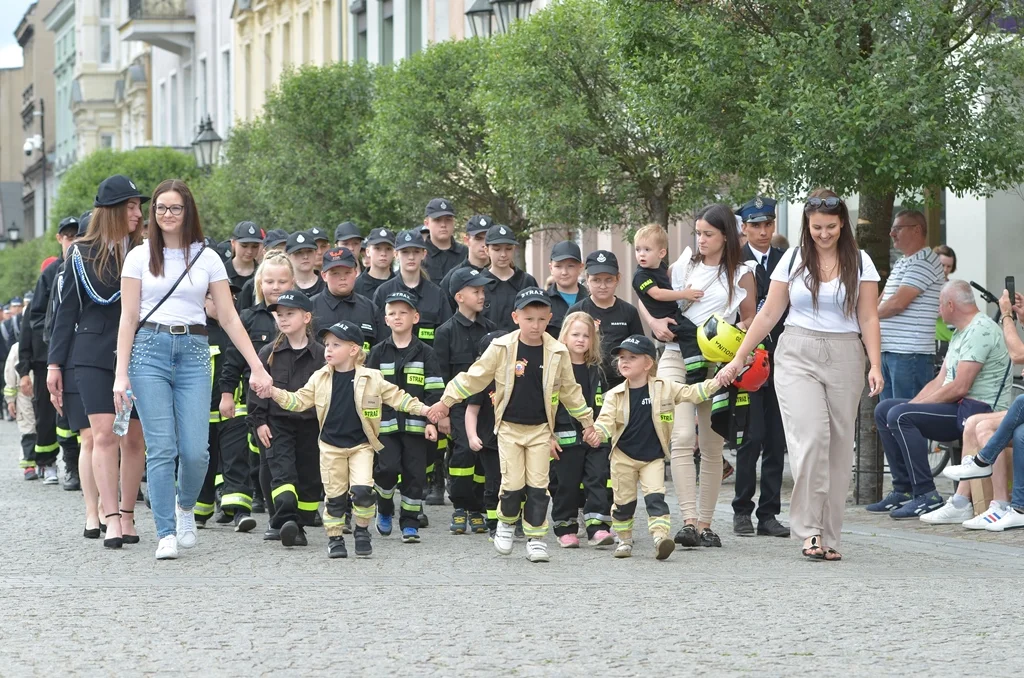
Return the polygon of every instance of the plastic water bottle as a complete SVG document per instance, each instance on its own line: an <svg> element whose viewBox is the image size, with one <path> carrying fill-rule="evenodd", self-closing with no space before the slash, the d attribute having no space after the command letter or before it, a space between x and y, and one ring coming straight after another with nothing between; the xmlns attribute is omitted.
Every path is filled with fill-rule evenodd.
<svg viewBox="0 0 1024 678"><path fill-rule="evenodd" d="M133 405L133 394L130 389L126 391L126 403L116 415L113 426L113 432L117 435L122 437L127 433L129 425L130 417Z"/></svg>

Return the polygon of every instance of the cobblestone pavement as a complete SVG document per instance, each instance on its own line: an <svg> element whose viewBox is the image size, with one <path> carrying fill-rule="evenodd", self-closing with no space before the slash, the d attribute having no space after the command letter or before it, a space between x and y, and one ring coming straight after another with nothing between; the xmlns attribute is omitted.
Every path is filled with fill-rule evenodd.
<svg viewBox="0 0 1024 678"><path fill-rule="evenodd" d="M800 557L796 541L732 537L727 485L716 520L725 547L677 552L665 563L653 560L651 538L639 531L635 558L619 561L603 550L562 551L553 546L549 564L529 564L521 542L511 557L498 557L484 536L449 536L446 507L430 507L431 524L419 545L403 545L396 539L375 537L373 559L327 560L323 532L311 530L309 548L288 550L260 539L266 515L256 532L243 536L221 527L200 531L199 546L176 561L154 561L154 528L148 510L138 509L141 543L113 553L82 537L81 495L19 479L15 424L0 426L0 502L6 519L0 528L2 676L199 674L212 676L301 675L612 675L929 675L955 673L995 676L1019 674L1024 652L1007 616L1019 612L1024 534L978 535L954 528L924 528L849 509L843 563L812 562Z"/></svg>

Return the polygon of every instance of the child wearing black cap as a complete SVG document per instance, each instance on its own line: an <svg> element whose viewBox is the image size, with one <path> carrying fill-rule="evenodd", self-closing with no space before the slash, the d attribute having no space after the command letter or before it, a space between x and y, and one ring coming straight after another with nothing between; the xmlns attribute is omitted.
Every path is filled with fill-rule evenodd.
<svg viewBox="0 0 1024 678"><path fill-rule="evenodd" d="M616 296L615 292L620 280L619 268L615 254L606 250L597 250L587 255L585 264L589 297L578 302L569 308L567 313L584 312L592 317L600 330L602 366L607 384L612 387L622 382L622 378L613 367L612 351L627 337L636 334L645 334L640 316L635 306L625 302Z"/></svg>
<svg viewBox="0 0 1024 678"><path fill-rule="evenodd" d="M345 247L334 247L323 255L321 276L326 286L322 292L311 299L313 306L314 325L317 335L333 324L343 320L357 324L364 334L365 341L364 350L369 351L370 347L379 341L383 334L381 327L382 323L376 308L370 300L354 291L358 273L358 265L352 252Z"/></svg>
<svg viewBox="0 0 1024 678"><path fill-rule="evenodd" d="M429 346L433 344L436 329L451 317L451 307L437 284L428 278L424 266L427 251L426 244L418 230L412 229L398 234L395 244L396 255L399 260L398 274L380 286L375 293L373 300L380 314L384 314L384 300L396 291L402 291L414 295L418 300L417 307L419 318L413 334Z"/></svg>
<svg viewBox="0 0 1024 678"><path fill-rule="evenodd" d="M316 270L319 262L318 251L318 245L309 233L300 231L292 234L287 238L286 253L291 260L294 268L296 284L297 288L310 298L321 292L324 288L324 282Z"/></svg>
<svg viewBox="0 0 1024 678"><path fill-rule="evenodd" d="M521 290L539 285L532 275L515 267L514 260L518 242L510 227L498 224L491 227L486 233L486 244L491 267L484 273L495 281L487 293L484 315L502 329L509 331L516 329L516 323L511 317L517 295Z"/></svg>
<svg viewBox="0 0 1024 678"><path fill-rule="evenodd" d="M293 412L282 409L277 403L258 397L250 390L248 420L262 446L262 454L270 474L271 529L278 530L283 546L307 546L304 527L313 525L320 499L321 482L316 428L312 424L315 419L313 412ZM311 305L309 300L300 290L291 290L280 295L275 303L268 306L268 310L275 313L279 331L275 341L259 350L260 359L277 384L284 384L287 390L300 389L316 371L324 365L324 348L313 339Z"/></svg>
<svg viewBox="0 0 1024 678"><path fill-rule="evenodd" d="M483 351L477 349L481 339L497 327L482 314L486 298L485 288L493 285L493 281L476 268L464 267L453 270L449 275L449 291L456 301L458 309L453 317L438 328L434 348L445 382L450 381L455 375L468 369ZM454 406L451 413L452 443L451 454L448 461L449 495L454 509L449 530L455 534L462 534L467 532L482 533L487 530L483 514L484 508L480 478L484 477L480 458L470 446L465 414L469 400Z"/></svg>
<svg viewBox="0 0 1024 678"><path fill-rule="evenodd" d="M383 448L378 452L374 476L377 499L376 531L382 536L391 535L394 512L394 496L399 477L401 477L401 501L400 524L403 543L419 543L418 531L425 489L428 459L433 460L437 447L438 429L424 417L398 413L386 406L381 416L380 437ZM437 402L445 385L434 354L429 346L412 335L414 326L419 320L416 295L403 291L394 291L385 300L385 320L391 331L391 336L374 346L367 361L367 367L379 370L386 380L428 405Z"/></svg>
<svg viewBox="0 0 1024 678"><path fill-rule="evenodd" d="M452 276L454 272L467 267L479 270L486 270L490 264L486 244L486 233L493 224L493 220L485 215L474 215L467 222L464 228L463 242L466 247L466 258L448 272L440 282L439 285L449 301L453 311L457 309L457 305L453 296L449 290Z"/></svg>
<svg viewBox="0 0 1024 678"><path fill-rule="evenodd" d="M313 240L316 244L317 248L316 257L316 262L319 263L322 259L324 253L331 247L331 243L326 232L318 227L314 226L309 228L306 232Z"/></svg>
<svg viewBox="0 0 1024 678"><path fill-rule="evenodd" d="M447 416L452 406L481 391L493 380L495 384L495 413L500 456L503 473L498 514L499 523L494 539L495 548L502 556L511 553L515 526L524 496L523 527L528 539L528 556L531 562L546 562L549 556L543 539L548 529L547 521L549 468L555 413L560 401L570 415L581 422L590 438L594 438L592 413L575 378L567 348L545 332L550 316L550 302L543 290L531 286L517 295L512 316L520 329L494 341L469 370L453 377L440 401L431 408L429 418L435 423Z"/></svg>
<svg viewBox="0 0 1024 678"><path fill-rule="evenodd" d="M363 243L363 237L362 233L357 225L349 220L338 225L334 230L335 247L343 247L350 250L357 258Z"/></svg>
<svg viewBox="0 0 1024 678"><path fill-rule="evenodd" d="M356 292L372 300L377 289L384 283L393 278L395 274L392 267L395 257L395 233L385 228L380 228L372 231L366 240L366 248L368 256L368 266L358 275L355 285Z"/></svg>
<svg viewBox="0 0 1024 678"><path fill-rule="evenodd" d="M429 239L426 243L427 255L424 267L432 281L440 282L448 272L457 266L466 257L466 248L453 239L455 223L454 207L451 201L445 198L434 198L428 202L425 211L424 228L429 234Z"/></svg>
<svg viewBox="0 0 1024 678"><path fill-rule="evenodd" d="M555 338L559 336L563 321L570 307L590 296L588 289L578 281L583 268L581 250L574 241L563 241L554 245L551 252L549 266L551 281L546 290L552 304L552 318L546 330Z"/></svg>
<svg viewBox="0 0 1024 678"><path fill-rule="evenodd" d="M322 333L327 365L314 373L303 387L294 392L273 388L273 400L287 411L304 411L315 407L320 426L320 468L326 499L326 511L323 521L328 537L328 554L330 558L346 558L347 554L343 536L344 518L351 492L356 556L372 555L372 544L368 528L374 513L373 473L374 453L384 448L379 438L383 405L387 405L397 411L421 417L427 409L421 402L387 381L379 371L363 367L365 338L358 325L342 320Z"/></svg>
<svg viewBox="0 0 1024 678"><path fill-rule="evenodd" d="M231 257L225 264L229 282L239 289L243 288L247 282L253 278L257 264L256 260L263 243L264 233L255 223L248 221L242 221L235 225L230 242Z"/></svg>
<svg viewBox="0 0 1024 678"><path fill-rule="evenodd" d="M670 513L665 498L665 459L668 454L676 404L684 402L699 403L708 400L719 388L714 378L692 386L657 378L657 353L653 341L642 335L634 335L625 339L615 351L618 370L625 380L606 394L600 416L595 423L595 433L584 437L591 445L599 439L611 444L610 470L614 501L612 509L613 526L620 542L614 553L616 558L631 557L633 544L632 531L637 499L637 481L641 484L648 515L648 528L654 539L656 559L667 559L676 546L670 537Z"/></svg>

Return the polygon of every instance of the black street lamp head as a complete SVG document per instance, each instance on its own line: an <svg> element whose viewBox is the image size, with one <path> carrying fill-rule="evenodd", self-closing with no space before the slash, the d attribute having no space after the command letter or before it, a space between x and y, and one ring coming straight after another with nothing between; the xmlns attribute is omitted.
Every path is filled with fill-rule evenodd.
<svg viewBox="0 0 1024 678"><path fill-rule="evenodd" d="M211 117L207 115L200 125L197 136L192 143L198 167L206 170L216 164L220 151L222 140L213 128Z"/></svg>
<svg viewBox="0 0 1024 678"><path fill-rule="evenodd" d="M498 33L505 34L510 30L511 25L514 21L524 19L528 17L532 8L533 0L490 0L490 4L492 5L497 26Z"/></svg>
<svg viewBox="0 0 1024 678"><path fill-rule="evenodd" d="M20 228L12 222L11 226L7 232L7 237L9 241L13 244L20 242Z"/></svg>
<svg viewBox="0 0 1024 678"><path fill-rule="evenodd" d="M464 12L469 22L471 31L474 37L483 38L489 38L492 34L492 23L494 15L490 0L475 0L471 6Z"/></svg>

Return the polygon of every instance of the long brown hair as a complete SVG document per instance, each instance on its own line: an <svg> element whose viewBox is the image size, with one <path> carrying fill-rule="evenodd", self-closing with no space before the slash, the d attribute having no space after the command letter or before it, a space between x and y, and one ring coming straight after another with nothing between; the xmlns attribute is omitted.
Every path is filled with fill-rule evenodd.
<svg viewBox="0 0 1024 678"><path fill-rule="evenodd" d="M121 276L122 266L128 250L141 242L141 223L134 233L128 230L128 200L113 206L96 207L92 210L87 233L77 241L84 256L88 252L93 259L93 266L99 280L108 284L116 283ZM126 237L129 243L125 248Z"/></svg>
<svg viewBox="0 0 1024 678"><path fill-rule="evenodd" d="M584 356L584 363L589 366L600 366L602 362L600 329L594 318L584 311L576 311L564 317L561 330L558 338L561 343L565 344L573 324L579 322L589 328L591 337L591 344Z"/></svg>
<svg viewBox="0 0 1024 678"><path fill-rule="evenodd" d="M204 238L196 205L193 196L185 183L177 179L169 179L160 183L154 191L151 202L149 223L153 226L150 230L149 237L150 262L149 266L151 274L157 277L162 277L164 268L164 240L162 231L157 220L156 209L158 197L164 193L171 192L177 192L181 196L184 209L181 216L181 248L186 265L190 260L190 250L193 243L202 242Z"/></svg>
<svg viewBox="0 0 1024 678"><path fill-rule="evenodd" d="M719 266L719 275L725 275L727 291L727 305L731 306L735 290L735 280L736 272L741 263L741 248L737 232L736 218L732 209L728 205L717 203L702 208L696 215L696 220L703 220L723 233L725 242ZM703 263L704 256L697 250L691 260L695 263Z"/></svg>
<svg viewBox="0 0 1024 678"><path fill-rule="evenodd" d="M803 274L806 285L811 293L813 309L817 312L821 277L817 247L812 237L809 226L809 214L818 213L839 216L841 221L840 235L837 244L837 258L839 269L839 278L841 285L846 291L844 314L848 317L852 317L856 311L861 267L859 250L846 204L840 199L836 208L829 208L823 203L816 207L806 204L802 216L801 243L801 262L794 270L791 278ZM838 195L829 189L819 188L812 192L808 198L838 198Z"/></svg>

